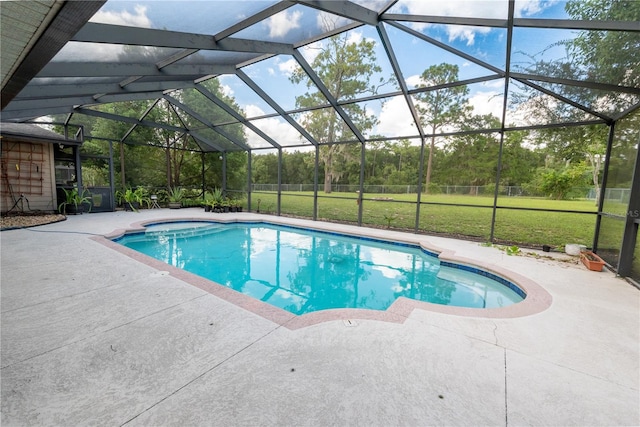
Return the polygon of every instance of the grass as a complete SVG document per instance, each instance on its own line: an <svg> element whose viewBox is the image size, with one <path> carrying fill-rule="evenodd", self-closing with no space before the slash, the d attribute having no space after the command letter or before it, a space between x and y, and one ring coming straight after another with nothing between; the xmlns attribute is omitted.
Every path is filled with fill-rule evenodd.
<svg viewBox="0 0 640 427"><path fill-rule="evenodd" d="M595 202L587 200L550 200L541 198L499 197L496 215L494 237L495 241L532 247L546 245L562 247L567 243L577 243L592 246L596 216L588 213L596 212ZM423 195L422 202L431 203L421 205L419 223L419 230L423 232L467 237L486 241L490 239L493 197L456 195ZM413 230L415 226L416 204L416 194L367 194L363 203L363 225L378 227ZM356 194L350 193L333 193L329 195L318 193L318 219L324 220L356 223L358 219L358 207ZM283 192L281 196L281 214L286 215L308 217L313 217L313 192ZM269 192L252 193L252 210L256 211L258 198L261 212L276 213L277 194ZM524 208L566 210L586 213L570 213L504 209L513 207ZM452 204L462 204L471 206L456 206ZM369 200L390 198L393 200Z"/></svg>

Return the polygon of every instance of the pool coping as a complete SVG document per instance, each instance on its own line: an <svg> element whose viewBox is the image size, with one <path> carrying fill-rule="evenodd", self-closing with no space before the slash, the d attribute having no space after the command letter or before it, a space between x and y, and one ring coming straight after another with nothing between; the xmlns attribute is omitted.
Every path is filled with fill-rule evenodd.
<svg viewBox="0 0 640 427"><path fill-rule="evenodd" d="M385 237L381 235L385 230L371 228L340 225L340 230L336 230L337 224L314 221L294 220L285 217L243 218L195 217L172 217L134 222L127 229L116 229L102 236L93 236L91 239L124 255L160 271L166 271L169 275L273 322L292 330L298 329L325 322L339 320L375 320L402 324L417 309L451 315L467 317L488 318L516 318L538 314L551 306L553 298L543 287L532 280L520 274L493 264L457 256L453 250L442 249L426 241L427 236L393 231L393 236ZM440 261L487 271L514 284L526 293L526 297L523 301L504 307L483 309L448 306L399 297L385 310L353 309L332 309L297 315L264 302L202 277L170 265L117 243L113 240L128 234L144 232L147 225L153 224L190 221L207 222L227 224L234 223L259 223L300 228L305 228L310 230L419 246L424 250L437 255Z"/></svg>

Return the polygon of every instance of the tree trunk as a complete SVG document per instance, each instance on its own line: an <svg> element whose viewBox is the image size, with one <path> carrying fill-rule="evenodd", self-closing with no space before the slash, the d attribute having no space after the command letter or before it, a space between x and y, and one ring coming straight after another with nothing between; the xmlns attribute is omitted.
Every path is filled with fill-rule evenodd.
<svg viewBox="0 0 640 427"><path fill-rule="evenodd" d="M331 186L333 178L333 164L334 144L327 145L327 155L324 161L325 166L324 189L324 193L332 193ZM336 125L335 120L330 120L329 127L327 136L328 142L335 142L335 129Z"/></svg>
<svg viewBox="0 0 640 427"><path fill-rule="evenodd" d="M375 166L377 153L378 149L376 148L374 148L374 152L372 166L371 174L371 178L375 178Z"/></svg>
<svg viewBox="0 0 640 427"><path fill-rule="evenodd" d="M180 173L183 162L183 153L178 150L174 149L172 152L172 182L175 187L180 187ZM173 145L177 144L176 140Z"/></svg>
<svg viewBox="0 0 640 427"><path fill-rule="evenodd" d="M328 146L328 154L325 160L324 177L324 193L332 193L332 173L333 167L332 162L333 158L332 151L332 146Z"/></svg>
<svg viewBox="0 0 640 427"><path fill-rule="evenodd" d="M124 152L124 144L122 141L120 144L120 162L121 182L123 192L126 187L125 171Z"/></svg>
<svg viewBox="0 0 640 427"><path fill-rule="evenodd" d="M588 157L593 166L592 177L593 183L595 187L595 203L598 207L600 196L599 176L599 172L601 165L601 157L597 155L589 154Z"/></svg>
<svg viewBox="0 0 640 427"><path fill-rule="evenodd" d="M172 180L171 165L170 138L166 137L165 159L166 161L166 168L167 186L170 188L174 187L173 186Z"/></svg>
<svg viewBox="0 0 640 427"><path fill-rule="evenodd" d="M426 177L425 188L425 193L428 194L429 192L429 187L431 182L432 164L433 157L433 153L435 146L435 136L432 136L430 144L428 160L427 165Z"/></svg>

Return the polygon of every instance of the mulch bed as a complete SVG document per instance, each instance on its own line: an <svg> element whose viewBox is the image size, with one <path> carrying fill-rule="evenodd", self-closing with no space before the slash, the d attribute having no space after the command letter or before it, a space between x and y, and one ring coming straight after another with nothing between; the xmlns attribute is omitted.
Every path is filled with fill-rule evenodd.
<svg viewBox="0 0 640 427"><path fill-rule="evenodd" d="M0 230L6 230L24 228L58 222L66 219L65 215L57 214L42 214L38 213L30 214L23 213L17 214L3 215L0 219Z"/></svg>

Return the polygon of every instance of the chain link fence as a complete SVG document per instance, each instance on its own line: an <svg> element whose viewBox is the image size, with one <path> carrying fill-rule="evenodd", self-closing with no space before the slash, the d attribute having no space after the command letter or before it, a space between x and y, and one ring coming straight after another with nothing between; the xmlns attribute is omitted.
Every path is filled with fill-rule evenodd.
<svg viewBox="0 0 640 427"><path fill-rule="evenodd" d="M475 186L451 185L430 185L430 194L468 195L473 196L493 196L495 189L495 185ZM418 190L418 185L364 185L364 192L374 194L416 194ZM499 196L516 197L539 197L544 196L532 192L524 186L499 186ZM606 190L604 197L608 200L623 202L628 202L630 195L630 188L611 188ZM314 192L314 184L281 184L282 192ZM597 193L595 188L591 187L573 188L572 194L576 194L580 198L595 200ZM332 185L332 192L353 193L360 191L359 185ZM252 191L261 192L275 192L279 189L277 184L252 184Z"/></svg>

